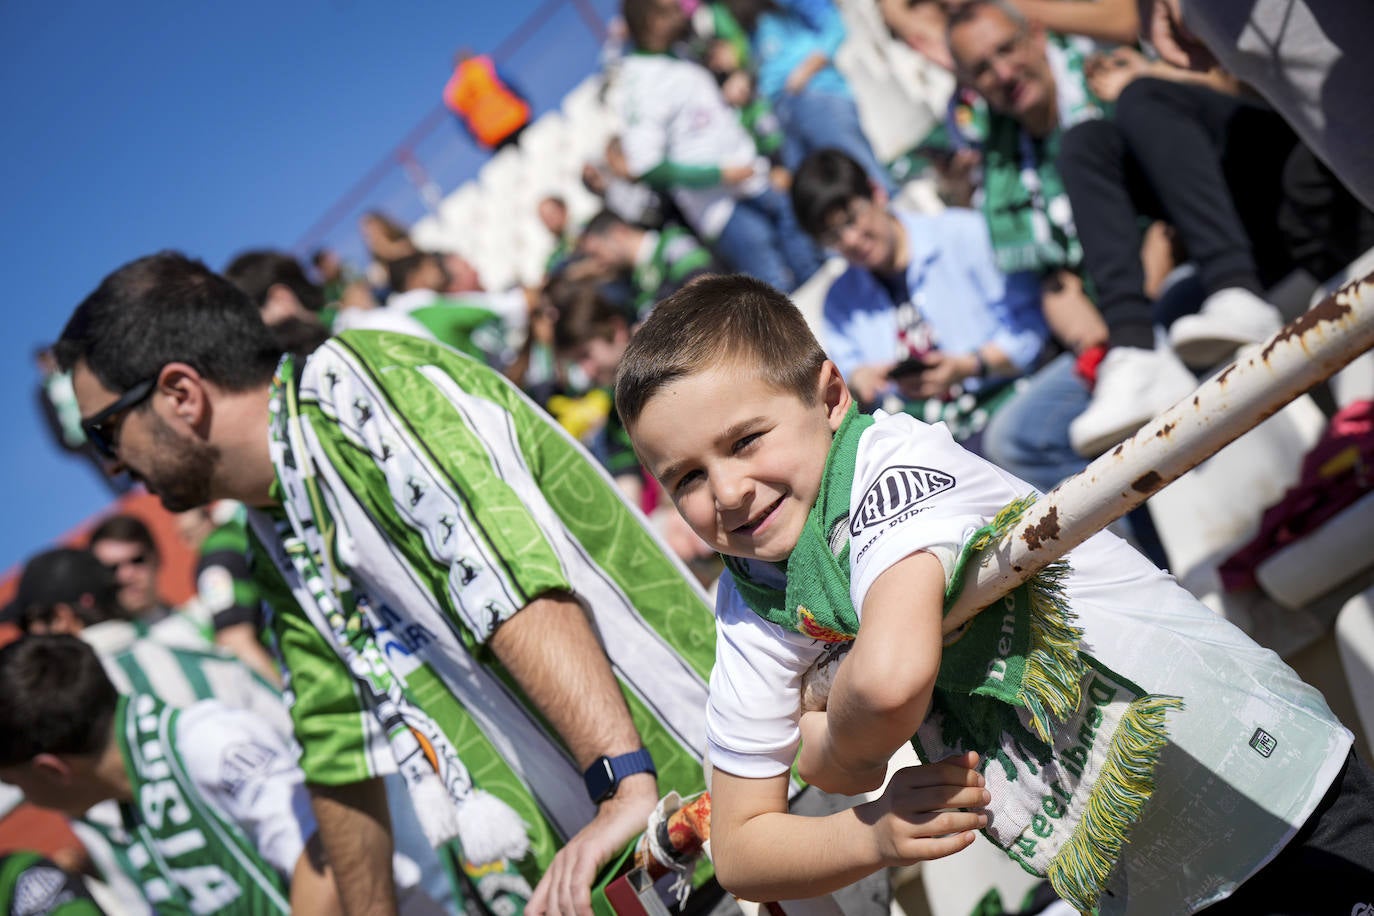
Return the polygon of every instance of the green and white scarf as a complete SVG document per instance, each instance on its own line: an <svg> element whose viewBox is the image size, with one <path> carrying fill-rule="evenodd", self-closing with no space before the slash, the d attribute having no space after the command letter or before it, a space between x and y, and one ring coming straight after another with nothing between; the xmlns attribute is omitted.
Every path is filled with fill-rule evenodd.
<svg viewBox="0 0 1374 916"><path fill-rule="evenodd" d="M1000 764L1013 799L994 798L993 805L1007 812L1006 824L984 832L1027 870L1049 878L1061 898L1084 911L1094 908L1135 822L1152 793L1154 764L1167 741L1166 712L1183 707L1181 698L1148 694L1108 670L1081 649L1082 632L1064 598L1063 583L1070 567L1060 560L1008 594L989 612L982 613L946 639L928 718L911 742L926 761L973 749L982 756L984 769ZM875 421L852 408L835 435L824 470L820 494L787 561L785 591L763 585L748 574L748 564L726 558L741 596L759 616L785 629L833 644L853 641L860 624L850 593L849 528L851 488L861 436ZM946 609L961 592L973 554L1003 535L1032 501L1029 496L1008 506L964 544L946 591ZM1051 769L1063 776L1046 787L1034 778Z"/></svg>
<svg viewBox="0 0 1374 916"><path fill-rule="evenodd" d="M1083 257L1068 198L1056 165L1062 131L1079 122L1101 116L1106 106L1088 90L1083 70L1086 48L1075 41L1058 39L1046 45L1046 53L1055 79L1060 126L1040 141L1030 137L1015 118L1002 114L990 114L983 146L984 211L999 270L1008 273L1030 270L1039 272L1057 268L1078 269Z"/></svg>
<svg viewBox="0 0 1374 916"><path fill-rule="evenodd" d="M347 532L340 530L322 495L306 443L297 394L298 379L293 358L288 354L280 363L272 384L269 402L271 455L281 492L284 517L277 517L275 531L258 531L258 537L293 590L310 623L326 635L351 674L387 739L428 840L436 847L455 838L461 843L465 857L475 864L522 860L530 850L526 826L518 814L499 798L475 786L457 752L439 725L412 701L387 662L364 597L357 594L340 554L349 540Z"/></svg>

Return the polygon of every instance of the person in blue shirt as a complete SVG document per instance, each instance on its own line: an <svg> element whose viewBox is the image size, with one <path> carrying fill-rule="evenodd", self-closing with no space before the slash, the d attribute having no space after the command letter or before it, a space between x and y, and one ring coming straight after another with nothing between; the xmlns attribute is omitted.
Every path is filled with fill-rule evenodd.
<svg viewBox="0 0 1374 916"><path fill-rule="evenodd" d="M927 422L944 422L962 444L1045 490L1085 465L1068 444L1068 424L1086 404L1086 392L1073 376L1072 357L1049 360L1054 348L1040 305L1039 281L1030 273L1003 274L997 267L984 218L975 211L953 208L931 216L889 208L887 195L870 181L862 165L838 150L823 150L808 156L796 173L791 192L798 223L822 245L846 258L850 266L830 287L823 306L820 333L823 345L846 379L862 409L907 412Z"/></svg>
<svg viewBox="0 0 1374 916"><path fill-rule="evenodd" d="M872 180L890 194L895 193L895 185L864 134L851 88L833 61L847 33L833 0L720 0L751 38L752 61L738 61L738 65L752 64L757 73L757 93L771 104L786 137L782 152L783 164L794 172L805 156L821 148L839 148L861 164Z"/></svg>

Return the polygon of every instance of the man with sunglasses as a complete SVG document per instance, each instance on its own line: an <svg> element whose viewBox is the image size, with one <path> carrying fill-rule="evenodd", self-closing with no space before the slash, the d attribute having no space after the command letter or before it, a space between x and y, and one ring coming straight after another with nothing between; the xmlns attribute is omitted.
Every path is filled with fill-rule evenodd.
<svg viewBox="0 0 1374 916"><path fill-rule="evenodd" d="M90 540L90 551L112 574L117 587L117 601L125 616L146 626L154 626L175 613L158 595L157 582L160 569L160 556L151 532L141 520L131 515L118 514L107 517L93 530Z"/></svg>
<svg viewBox="0 0 1374 916"><path fill-rule="evenodd" d="M382 332L346 331L298 363L282 356L249 297L195 260L163 252L115 270L75 311L54 350L69 369L90 437L175 512L227 497L249 505L259 580L288 677L293 720L324 843L349 913L395 912L389 861L392 841L380 775L400 768L433 843L459 835L467 858L461 866L484 904L502 911L589 916L593 878L640 831L663 790L700 791L707 673L713 660L713 619L704 595L622 500L591 459L513 386L486 366L430 341Z"/></svg>

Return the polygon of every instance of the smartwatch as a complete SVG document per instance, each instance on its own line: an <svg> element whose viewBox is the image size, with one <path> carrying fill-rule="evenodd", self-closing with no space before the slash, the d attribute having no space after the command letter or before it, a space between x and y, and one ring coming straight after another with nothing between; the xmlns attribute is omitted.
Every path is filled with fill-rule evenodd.
<svg viewBox="0 0 1374 916"><path fill-rule="evenodd" d="M583 774L584 782L589 796L596 805L614 796L622 779L629 776L644 772L656 775L656 770L650 753L644 747L635 751L614 757L601 756Z"/></svg>

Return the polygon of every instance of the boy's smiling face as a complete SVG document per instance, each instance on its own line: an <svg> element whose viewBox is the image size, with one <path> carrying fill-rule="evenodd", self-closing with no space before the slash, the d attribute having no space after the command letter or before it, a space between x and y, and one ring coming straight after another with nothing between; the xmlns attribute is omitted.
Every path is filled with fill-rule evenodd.
<svg viewBox="0 0 1374 916"><path fill-rule="evenodd" d="M816 403L808 405L794 394L771 385L754 371L729 361L681 378L662 387L648 401L629 431L643 462L661 484L693 531L720 553L775 562L785 559L795 546L807 516L818 495L824 465L831 441L852 400L836 367L827 360L818 379Z"/></svg>

